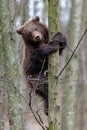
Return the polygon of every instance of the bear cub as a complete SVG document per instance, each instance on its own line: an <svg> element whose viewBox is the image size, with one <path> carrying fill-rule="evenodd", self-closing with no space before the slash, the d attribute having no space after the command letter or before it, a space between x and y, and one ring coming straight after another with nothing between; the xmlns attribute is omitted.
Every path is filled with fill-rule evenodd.
<svg viewBox="0 0 87 130"><path fill-rule="evenodd" d="M48 61L48 57L51 53L56 52L59 48L59 55L61 55L63 50L66 46L66 39L62 33L58 32L53 36L51 41L49 43L49 32L47 27L42 23L40 21L38 16L37 16L31 20L27 22L19 28L17 29L17 33L21 35L24 41L23 58L23 74L26 80L26 82L27 86L31 88L31 90L35 91L35 93L44 98L45 104L45 110L44 110L47 115L48 113L48 83L47 79Z"/></svg>

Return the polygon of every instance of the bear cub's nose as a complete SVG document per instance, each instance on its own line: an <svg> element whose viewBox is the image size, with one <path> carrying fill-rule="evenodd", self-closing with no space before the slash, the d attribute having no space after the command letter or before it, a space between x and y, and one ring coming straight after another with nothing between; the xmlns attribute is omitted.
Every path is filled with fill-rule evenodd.
<svg viewBox="0 0 87 130"><path fill-rule="evenodd" d="M40 37L38 36L35 37L36 41L40 41Z"/></svg>

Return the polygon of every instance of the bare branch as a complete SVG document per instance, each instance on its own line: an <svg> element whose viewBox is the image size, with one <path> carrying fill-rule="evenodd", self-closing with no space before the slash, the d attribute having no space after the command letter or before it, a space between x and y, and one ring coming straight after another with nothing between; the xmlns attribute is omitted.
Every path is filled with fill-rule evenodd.
<svg viewBox="0 0 87 130"><path fill-rule="evenodd" d="M67 62L60 72L56 78L58 79L59 77L65 69L71 60L75 53L80 44L84 37L87 31L87 30L86 28L80 39L73 52L72 53L72 54Z"/></svg>

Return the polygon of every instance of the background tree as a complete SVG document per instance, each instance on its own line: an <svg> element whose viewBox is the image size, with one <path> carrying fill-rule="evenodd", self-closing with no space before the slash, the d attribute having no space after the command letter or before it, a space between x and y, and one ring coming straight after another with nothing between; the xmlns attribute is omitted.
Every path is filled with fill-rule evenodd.
<svg viewBox="0 0 87 130"><path fill-rule="evenodd" d="M83 130L87 129L86 119L87 117L87 110L86 112L87 108L87 99L86 101L87 97L87 72L86 74L87 68L87 57L86 59L87 55L87 49L86 51L87 47L87 42L86 44L87 38L87 32L85 36L84 35L84 40L83 40L81 45L80 46L80 53L79 51L80 59L80 64L79 66L81 71L80 74L80 84L81 84L79 96L80 98L78 104L78 112L77 110L78 114L78 130ZM87 13L87 8L86 3L87 5L87 0L84 0L83 4L82 17L82 25L84 26L81 26L81 32L86 29L87 29L87 15L86 11Z"/></svg>
<svg viewBox="0 0 87 130"><path fill-rule="evenodd" d="M62 129L69 130L77 130L78 118L78 111L77 113L78 107L78 103L80 100L79 93L81 92L80 75L79 77L80 73L79 63L80 65L79 56L79 51L77 51L68 65L66 69L66 76L64 76L69 78L65 78L65 83L63 89L63 104L62 121ZM74 49L78 43L81 36L81 32L82 18L83 1L81 1L73 0L71 4L70 19L69 18L68 31L68 44L70 44L70 49L71 47L73 51ZM66 60L70 57L71 53L72 52L68 52L66 59Z"/></svg>
<svg viewBox="0 0 87 130"><path fill-rule="evenodd" d="M17 60L15 40L15 33L14 27L15 29L14 20L15 22L15 17L14 10L15 12L14 2L13 0L11 1L7 1L3 0L1 1L0 2L0 18L1 16L0 23L0 100L1 98L0 103L1 103L0 108L0 125L0 129L8 130L13 129L11 130L23 129L22 118L21 113L22 113L22 109L21 98L20 94L18 91L20 87L20 82L18 82L19 76L17 72L18 72ZM20 123L21 122L22 122L20 125L16 125Z"/></svg>

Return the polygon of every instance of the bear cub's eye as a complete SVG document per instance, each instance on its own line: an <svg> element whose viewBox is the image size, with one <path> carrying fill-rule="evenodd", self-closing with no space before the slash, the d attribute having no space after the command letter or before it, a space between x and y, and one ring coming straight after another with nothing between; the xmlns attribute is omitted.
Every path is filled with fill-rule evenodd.
<svg viewBox="0 0 87 130"><path fill-rule="evenodd" d="M38 30L36 27L35 30Z"/></svg>
<svg viewBox="0 0 87 130"><path fill-rule="evenodd" d="M31 31L30 32L29 30L28 35L31 35Z"/></svg>

